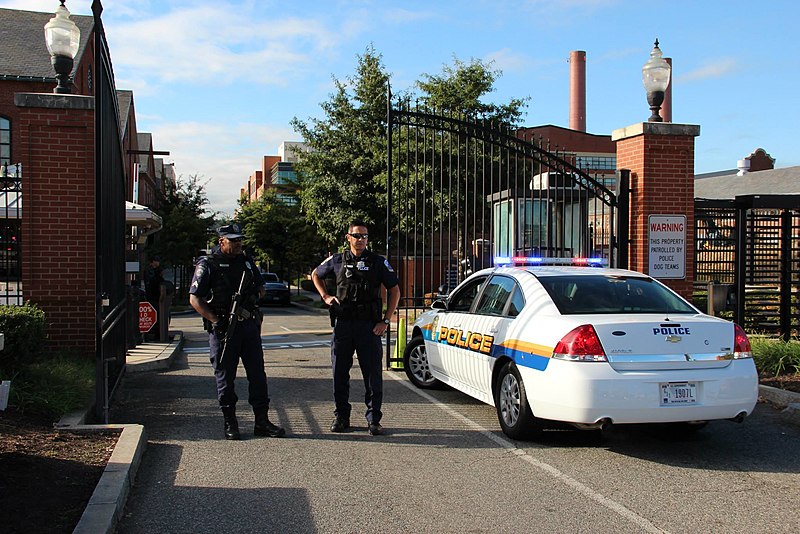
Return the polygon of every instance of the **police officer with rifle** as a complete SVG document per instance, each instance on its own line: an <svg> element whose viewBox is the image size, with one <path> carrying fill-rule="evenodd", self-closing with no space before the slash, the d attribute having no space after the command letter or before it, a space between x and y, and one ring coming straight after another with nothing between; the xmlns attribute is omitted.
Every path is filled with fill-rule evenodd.
<svg viewBox="0 0 800 534"><path fill-rule="evenodd" d="M190 304L203 318L204 327L209 333L210 354L216 380L218 400L224 416L224 435L226 439L237 440L241 438L235 408L238 398L235 392L234 382L239 361L243 363L249 383L249 402L255 415L254 436L281 437L285 435L285 430L271 423L268 418L269 400L261 337L262 316L257 303L263 292L263 280L252 259L244 254L242 243L243 235L241 227L237 223L218 227L219 245L212 250L212 254L202 257L197 263L190 289Z"/></svg>
<svg viewBox="0 0 800 534"><path fill-rule="evenodd" d="M354 351L357 355L365 387L366 418L370 435L381 434L383 387L382 374L383 366L381 337L385 334L400 298L397 276L385 258L367 250L368 230L364 222L356 221L351 224L345 237L349 246L345 252L332 255L316 268L312 274L312 279L325 304L330 305L333 329L332 353L335 411L335 417L330 428L331 432L345 432L350 428L349 375L353 362ZM336 295L328 294L324 278L336 277ZM386 289L387 300L384 312L381 285Z"/></svg>

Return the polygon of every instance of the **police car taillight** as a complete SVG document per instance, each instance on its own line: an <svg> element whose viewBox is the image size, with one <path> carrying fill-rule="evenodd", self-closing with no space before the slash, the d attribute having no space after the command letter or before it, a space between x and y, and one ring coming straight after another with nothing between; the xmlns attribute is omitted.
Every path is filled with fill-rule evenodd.
<svg viewBox="0 0 800 534"><path fill-rule="evenodd" d="M752 358L752 354L751 345L747 336L743 329L738 324L734 324L734 359L741 359Z"/></svg>
<svg viewBox="0 0 800 534"><path fill-rule="evenodd" d="M599 339L593 326L587 324L577 327L564 336L557 344L551 358L570 361L593 362L606 362L607 358Z"/></svg>

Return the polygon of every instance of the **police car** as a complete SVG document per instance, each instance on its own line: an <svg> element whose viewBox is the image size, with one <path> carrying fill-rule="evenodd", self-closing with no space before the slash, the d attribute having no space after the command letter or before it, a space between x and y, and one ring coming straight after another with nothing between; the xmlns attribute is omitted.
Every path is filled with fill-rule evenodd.
<svg viewBox="0 0 800 534"><path fill-rule="evenodd" d="M476 272L461 283L446 299L437 301L413 323L411 337L403 357L408 379L419 388L432 388L446 384L496 408L503 433L514 439L530 438L557 420L582 429L602 429L612 424L671 423L677 430L694 431L710 421L727 419L739 422L752 412L757 401L758 381L748 338L739 325L703 313L657 280L641 273L599 266L600 260L581 259L561 260L588 266L546 265L541 258L514 258L527 266L505 265Z"/></svg>

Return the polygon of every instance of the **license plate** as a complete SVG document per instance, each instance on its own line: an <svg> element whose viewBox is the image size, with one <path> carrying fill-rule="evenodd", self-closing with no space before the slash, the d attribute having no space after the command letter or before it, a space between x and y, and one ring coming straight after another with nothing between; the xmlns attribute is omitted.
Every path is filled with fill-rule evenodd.
<svg viewBox="0 0 800 534"><path fill-rule="evenodd" d="M277 301L281 299L279 298L281 297L276 296L272 297L273 302L274 301Z"/></svg>
<svg viewBox="0 0 800 534"><path fill-rule="evenodd" d="M697 384L694 382L682 382L680 383L660 383L661 399L661 405L674 405L697 404Z"/></svg>

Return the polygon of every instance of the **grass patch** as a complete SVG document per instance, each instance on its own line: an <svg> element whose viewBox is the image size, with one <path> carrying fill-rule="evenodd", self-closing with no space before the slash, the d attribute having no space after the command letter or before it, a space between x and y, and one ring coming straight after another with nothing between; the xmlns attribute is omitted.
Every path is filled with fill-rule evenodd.
<svg viewBox="0 0 800 534"><path fill-rule="evenodd" d="M58 418L69 412L86 407L87 400L91 398L95 385L95 368L93 360L67 355L59 355L52 358L45 359L25 365L12 379L9 404L15 406L18 411Z"/></svg>
<svg viewBox="0 0 800 534"><path fill-rule="evenodd" d="M750 336L751 346L756 366L760 373L776 376L783 375L800 373L800 342L794 341L787 342L775 339Z"/></svg>

